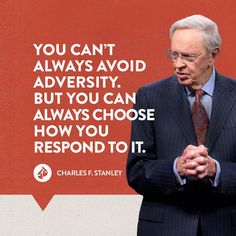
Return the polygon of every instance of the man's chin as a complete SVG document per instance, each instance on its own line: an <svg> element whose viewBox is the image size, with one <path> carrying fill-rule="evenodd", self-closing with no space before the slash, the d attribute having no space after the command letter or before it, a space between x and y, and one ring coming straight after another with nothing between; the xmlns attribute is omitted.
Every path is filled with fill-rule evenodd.
<svg viewBox="0 0 236 236"><path fill-rule="evenodd" d="M177 76L178 81L181 85L186 86L191 86L192 84L192 80L188 77L183 78L183 77L180 78Z"/></svg>
<svg viewBox="0 0 236 236"><path fill-rule="evenodd" d="M180 85L185 86L191 89L196 90L201 89L202 86L198 84L194 83L193 82L191 79L184 80L180 80L178 79L179 84L182 84Z"/></svg>

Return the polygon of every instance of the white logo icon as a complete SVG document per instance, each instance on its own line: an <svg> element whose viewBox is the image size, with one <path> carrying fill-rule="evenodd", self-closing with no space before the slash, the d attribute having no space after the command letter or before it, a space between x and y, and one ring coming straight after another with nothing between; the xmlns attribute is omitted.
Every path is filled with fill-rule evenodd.
<svg viewBox="0 0 236 236"><path fill-rule="evenodd" d="M50 167L46 164L41 164L37 165L34 169L33 174L35 179L39 182L46 182L50 179L52 175L52 171Z"/></svg>

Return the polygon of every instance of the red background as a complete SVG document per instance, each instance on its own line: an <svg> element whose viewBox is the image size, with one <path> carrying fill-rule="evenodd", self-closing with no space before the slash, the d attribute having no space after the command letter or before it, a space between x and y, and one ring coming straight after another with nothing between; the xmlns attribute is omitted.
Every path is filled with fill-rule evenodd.
<svg viewBox="0 0 236 236"><path fill-rule="evenodd" d="M33 150L33 118L35 111L35 107L33 103L33 87L35 76L32 71L36 61L35 51L32 43L64 43L68 44L79 43L116 43L113 59L142 59L146 61L147 67L144 73L120 73L119 81L122 87L120 91L134 92L144 84L159 80L172 74L172 66L164 55L165 50L169 48L169 27L176 20L192 14L203 14L217 22L223 41L223 46L216 64L217 69L220 73L236 78L235 64L235 44L236 40L235 25L236 21L235 10L235 4L233 0L224 1L218 0L181 0L163 1L151 0L147 1L135 0L79 0L57 1L53 0L43 1L36 0L10 1L3 0L0 4L0 30L1 34L0 41L0 129L1 133L0 138L0 172L1 194L33 194L43 209L53 194L127 194L134 193L127 185L125 177L125 166L127 154L113 154L110 158L108 153L89 155L89 157L79 158L75 155L71 155L69 159L59 155L34 155ZM123 175L117 178L107 177L92 178L84 177L59 178L54 176L49 182L41 184L35 181L32 174L34 167L40 163L48 163L52 169L111 169L123 169ZM130 121L111 123L109 140L124 140L128 143L130 130Z"/></svg>

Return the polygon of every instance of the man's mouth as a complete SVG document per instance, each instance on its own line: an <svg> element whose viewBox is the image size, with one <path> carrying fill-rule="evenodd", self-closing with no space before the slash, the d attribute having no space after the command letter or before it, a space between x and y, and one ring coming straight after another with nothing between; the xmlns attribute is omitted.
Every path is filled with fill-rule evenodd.
<svg viewBox="0 0 236 236"><path fill-rule="evenodd" d="M190 75L188 73L176 72L177 77L181 80L185 80L190 78Z"/></svg>

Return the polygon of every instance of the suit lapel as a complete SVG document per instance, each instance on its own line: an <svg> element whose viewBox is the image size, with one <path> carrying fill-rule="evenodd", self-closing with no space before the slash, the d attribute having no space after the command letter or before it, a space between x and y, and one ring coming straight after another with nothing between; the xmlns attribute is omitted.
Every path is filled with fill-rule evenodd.
<svg viewBox="0 0 236 236"><path fill-rule="evenodd" d="M176 122L180 128L181 131L184 135L186 139L187 143L191 144L196 145L196 141L194 129L193 128L191 115L189 105L185 91L183 86L180 85L176 77L172 77L169 82L168 89L166 97L166 101L175 118Z"/></svg>
<svg viewBox="0 0 236 236"><path fill-rule="evenodd" d="M206 146L208 147L209 151L211 150L216 140L219 135L228 116L234 102L235 102L235 98L232 86L230 86L230 81L225 79L225 78L216 73L215 90L214 88L213 98L212 111L212 115L210 121L207 135L206 140Z"/></svg>

